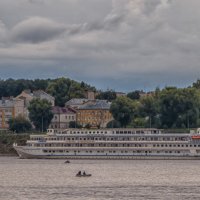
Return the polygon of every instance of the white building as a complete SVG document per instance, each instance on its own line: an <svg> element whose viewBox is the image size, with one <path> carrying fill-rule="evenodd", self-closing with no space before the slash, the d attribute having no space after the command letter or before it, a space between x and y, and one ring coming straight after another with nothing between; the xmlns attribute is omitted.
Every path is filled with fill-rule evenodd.
<svg viewBox="0 0 200 200"><path fill-rule="evenodd" d="M75 110L71 108L67 108L55 106L55 107L52 108L53 116L53 118L50 125L49 124L49 128L57 128L64 129L69 127L69 124L71 121L76 122L76 112Z"/></svg>

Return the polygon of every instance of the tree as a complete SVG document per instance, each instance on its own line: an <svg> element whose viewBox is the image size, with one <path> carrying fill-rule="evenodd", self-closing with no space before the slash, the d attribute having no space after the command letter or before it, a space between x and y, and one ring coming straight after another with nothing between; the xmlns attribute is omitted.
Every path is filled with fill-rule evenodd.
<svg viewBox="0 0 200 200"><path fill-rule="evenodd" d="M128 97L131 99L136 100L140 99L140 91L138 90L131 92L127 94L127 98Z"/></svg>
<svg viewBox="0 0 200 200"><path fill-rule="evenodd" d="M113 120L109 122L108 122L106 127L109 128L120 128L121 126L120 122L116 121L117 120Z"/></svg>
<svg viewBox="0 0 200 200"><path fill-rule="evenodd" d="M48 86L47 91L49 93L53 96L55 97L55 104L58 106L64 106L66 102L72 98L84 98L85 96L85 91L88 89L92 88L93 91L95 89L86 84L82 82L83 83L79 83L75 81L71 80L67 78L60 78L55 80Z"/></svg>
<svg viewBox="0 0 200 200"><path fill-rule="evenodd" d="M134 101L129 98L124 96L121 96L112 102L110 109L110 113L111 112L115 120L119 121L122 127L126 127L131 121L134 115L135 113L136 115L137 104L138 103Z"/></svg>
<svg viewBox="0 0 200 200"><path fill-rule="evenodd" d="M142 97L140 100L140 104L138 112L139 117L143 117L145 119L146 123L146 125L144 126L151 127L155 127L159 126L158 121L156 117L158 116L159 112L159 106L158 99L155 98L155 96L145 96L147 97ZM138 121L141 121L142 123L142 119Z"/></svg>
<svg viewBox="0 0 200 200"><path fill-rule="evenodd" d="M30 104L28 108L29 112L29 117L30 119L33 123L36 129L42 131L47 129L48 128L51 121L53 117L53 114L51 110L51 103L49 102L45 99L39 99L37 98L30 101Z"/></svg>
<svg viewBox="0 0 200 200"><path fill-rule="evenodd" d="M20 79L16 80L12 79L8 79L6 80L0 80L0 97L16 96L20 94L22 91L26 89L35 90L41 89L42 90L46 90L46 89L48 85L51 80L50 79L44 80L39 79L33 80Z"/></svg>
<svg viewBox="0 0 200 200"><path fill-rule="evenodd" d="M199 126L199 122L200 104L200 95L199 90L198 90L194 88L190 88L178 89L174 87L168 87L161 91L159 97L160 110L159 113L160 116L161 126L167 128L178 128L195 127Z"/></svg>
<svg viewBox="0 0 200 200"><path fill-rule="evenodd" d="M193 87L197 89L200 89L200 79L197 80L197 81L192 84L192 88Z"/></svg>
<svg viewBox="0 0 200 200"><path fill-rule="evenodd" d="M69 124L69 128L82 128L82 126L78 124L78 123L74 121L70 121Z"/></svg>
<svg viewBox="0 0 200 200"><path fill-rule="evenodd" d="M87 123L89 124L86 124L84 128L89 129L92 127L91 124Z"/></svg>
<svg viewBox="0 0 200 200"><path fill-rule="evenodd" d="M32 127L30 122L22 116L18 116L18 117L10 119L8 123L9 123L9 130L11 130L17 133L26 132L26 131L30 131Z"/></svg>
<svg viewBox="0 0 200 200"><path fill-rule="evenodd" d="M109 100L107 101L112 101L116 99L116 92L112 90L107 90L109 91L101 92L100 92L99 96L98 94L96 98L98 99Z"/></svg>

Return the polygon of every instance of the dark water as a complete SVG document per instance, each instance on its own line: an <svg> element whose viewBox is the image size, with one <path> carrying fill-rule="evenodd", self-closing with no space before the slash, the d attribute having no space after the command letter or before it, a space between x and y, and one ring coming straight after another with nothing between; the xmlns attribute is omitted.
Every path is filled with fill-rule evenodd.
<svg viewBox="0 0 200 200"><path fill-rule="evenodd" d="M192 160L174 161L160 160L146 160L120 161L72 160L70 164L65 164L63 160L23 160L13 157L0 157L0 200L27 200L31 199L42 200L83 200L87 199L92 200L98 199L99 200L119 200L123 199L127 200L132 199L140 200L145 199L152 199L181 200L183 199L190 200L200 199L200 161ZM89 173L92 173L92 177L84 178L74 177L78 170L84 170Z"/></svg>

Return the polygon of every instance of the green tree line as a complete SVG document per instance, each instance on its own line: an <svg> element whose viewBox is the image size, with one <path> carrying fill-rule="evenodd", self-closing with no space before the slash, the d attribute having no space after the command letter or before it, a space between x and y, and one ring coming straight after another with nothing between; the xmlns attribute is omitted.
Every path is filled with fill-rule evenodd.
<svg viewBox="0 0 200 200"><path fill-rule="evenodd" d="M161 90L157 89L148 96L132 99L131 100L128 96L124 97L119 97L112 102L110 110L113 115L114 119L120 123L121 127L125 127L129 126L134 127L144 127L167 128L195 128L200 126L200 91L198 81L194 85L193 83L193 87L184 88L168 87Z"/></svg>
<svg viewBox="0 0 200 200"><path fill-rule="evenodd" d="M161 90L157 89L149 95L144 96L140 96L140 91L137 90L129 93L125 96L117 97L116 92L112 90L104 91L106 92L100 91L97 98L102 99L106 99L112 102L110 110L114 117L114 121L109 123L109 127L117 126L118 127L144 127L167 128L191 128L200 126L200 80L197 80L192 86L185 88L167 87ZM83 82L80 83L66 78L60 78L56 79L48 79L44 80L40 79L30 80L21 79L17 80L12 79L0 80L0 97L5 96L16 96L26 89L34 90L41 89L55 97L56 105L60 106L64 106L65 102L73 98L81 98L85 97L85 90L91 90L96 91L95 88ZM37 100L31 103L29 108L30 118L36 129L41 130L42 127L46 129L52 118L52 113L50 112L51 106L46 102L36 102ZM28 130L30 126L27 122L20 118L10 121L10 125L13 126L12 130L17 130L19 122L24 124L23 131Z"/></svg>
<svg viewBox="0 0 200 200"><path fill-rule="evenodd" d="M65 102L71 99L72 98L83 98L86 90L91 90L96 91L95 87L93 87L83 82L79 82L72 80L71 79L62 77L63 78L51 79L34 79L36 80L20 79L16 80L14 79L0 80L0 98L3 97L7 97L11 96L15 97L20 94L23 90L27 90L28 89L32 91L37 90L42 90L50 94L55 97L55 104L58 106L64 106Z"/></svg>

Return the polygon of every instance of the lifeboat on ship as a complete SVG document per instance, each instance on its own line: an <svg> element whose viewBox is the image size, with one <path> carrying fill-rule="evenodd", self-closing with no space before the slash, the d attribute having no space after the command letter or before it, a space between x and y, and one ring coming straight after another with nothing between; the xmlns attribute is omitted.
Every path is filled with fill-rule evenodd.
<svg viewBox="0 0 200 200"><path fill-rule="evenodd" d="M192 139L200 139L200 135L194 135L193 134Z"/></svg>

